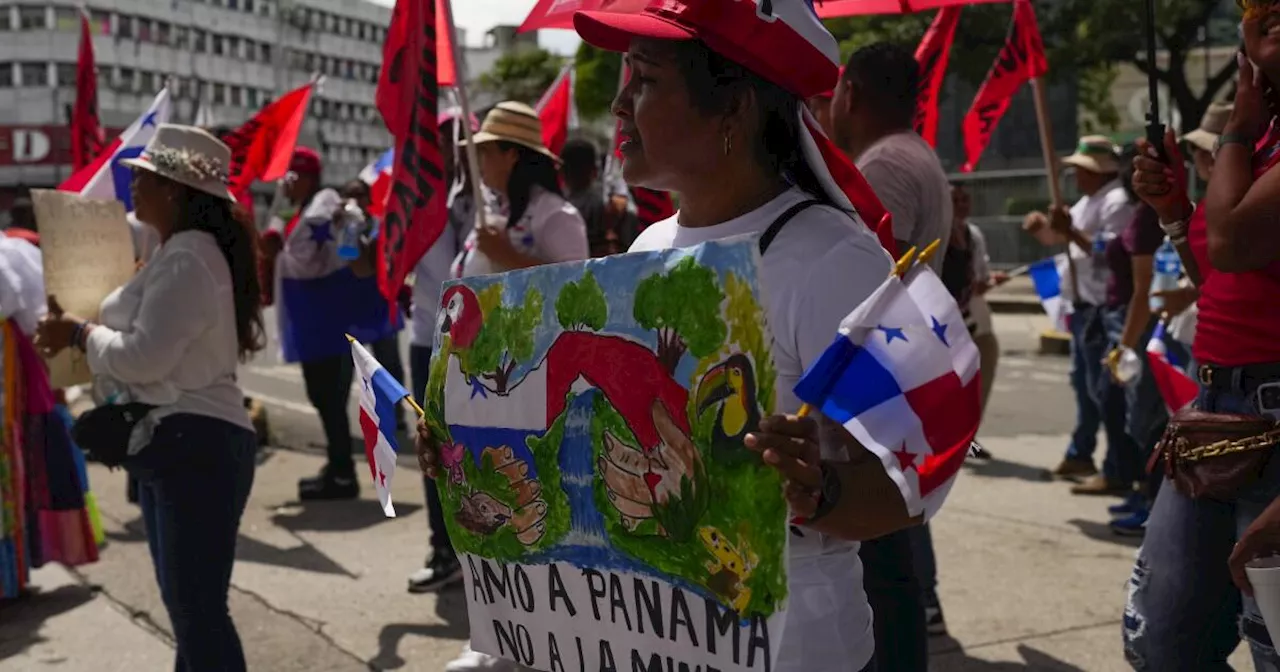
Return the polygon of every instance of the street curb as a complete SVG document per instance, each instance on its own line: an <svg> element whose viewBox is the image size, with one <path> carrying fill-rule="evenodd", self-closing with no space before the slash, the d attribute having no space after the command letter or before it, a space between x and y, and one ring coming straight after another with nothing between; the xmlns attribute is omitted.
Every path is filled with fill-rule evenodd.
<svg viewBox="0 0 1280 672"><path fill-rule="evenodd" d="M993 313L1012 314L1032 314L1043 313L1044 309L1038 298L1024 298L1011 296L1003 297L995 297L987 296L987 303Z"/></svg>
<svg viewBox="0 0 1280 672"><path fill-rule="evenodd" d="M1039 337L1039 354L1044 355L1067 356L1070 354L1070 346L1071 338L1069 334L1052 330L1044 330Z"/></svg>

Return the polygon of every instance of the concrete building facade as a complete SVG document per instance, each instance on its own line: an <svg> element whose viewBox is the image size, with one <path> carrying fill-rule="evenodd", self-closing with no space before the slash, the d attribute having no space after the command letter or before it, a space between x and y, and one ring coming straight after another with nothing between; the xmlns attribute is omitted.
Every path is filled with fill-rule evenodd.
<svg viewBox="0 0 1280 672"><path fill-rule="evenodd" d="M191 124L202 106L218 125L237 126L278 95L307 82L316 73L326 76L304 125L302 143L319 148L327 160L325 180L336 183L353 177L391 143L373 101L391 8L360 0L92 0L88 6L97 61L100 116L109 136L133 121L168 81L174 101L172 120ZM19 3L0 3L0 210L25 187L52 187L70 174L69 109L75 98L75 66L79 41L79 15L74 4L45 0L29 0Z"/></svg>

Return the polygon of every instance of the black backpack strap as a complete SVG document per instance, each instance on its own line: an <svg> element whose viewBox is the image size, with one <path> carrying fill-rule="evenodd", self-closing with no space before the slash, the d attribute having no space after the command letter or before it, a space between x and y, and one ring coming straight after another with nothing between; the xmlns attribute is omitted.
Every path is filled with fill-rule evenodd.
<svg viewBox="0 0 1280 672"><path fill-rule="evenodd" d="M799 213L812 206L821 204L821 202L815 199L809 199L796 204L791 207L774 220L761 236L759 242L759 247L761 255L765 253L783 227Z"/></svg>

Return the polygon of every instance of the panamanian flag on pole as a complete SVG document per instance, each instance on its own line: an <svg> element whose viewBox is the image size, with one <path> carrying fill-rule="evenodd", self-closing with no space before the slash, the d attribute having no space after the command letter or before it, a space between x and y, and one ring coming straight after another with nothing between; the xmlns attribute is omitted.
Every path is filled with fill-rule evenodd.
<svg viewBox="0 0 1280 672"><path fill-rule="evenodd" d="M1069 332L1067 320L1070 313L1070 304L1062 294L1062 277L1060 268L1065 260L1065 255L1059 255L1032 264L1028 269L1028 274L1032 280L1043 307L1055 329L1061 332Z"/></svg>
<svg viewBox="0 0 1280 672"><path fill-rule="evenodd" d="M846 428L862 445L875 454L900 490L910 515L933 516L941 507L975 438L980 418L980 383L977 351L953 298L929 268L917 265L904 281L893 275L842 322L833 344L813 363L795 387L797 396Z"/></svg>
<svg viewBox="0 0 1280 672"><path fill-rule="evenodd" d="M410 394L355 338L349 337L351 352L360 385L359 403L360 407L359 421L372 480L384 513L388 517L396 517L391 500L391 488L396 465L397 405Z"/></svg>
<svg viewBox="0 0 1280 672"><path fill-rule="evenodd" d="M169 121L171 110L171 103L168 89L164 87L157 95L146 111L106 147L94 161L72 175L59 186L59 190L77 192L84 197L102 200L117 200L123 203L127 212L133 211L131 190L132 170L120 162L124 160L137 158L155 133L158 126Z"/></svg>
<svg viewBox="0 0 1280 672"><path fill-rule="evenodd" d="M1166 320L1162 319L1157 325L1146 347L1147 359L1155 382L1168 410L1172 414L1190 405L1198 397L1199 385L1173 359L1165 343L1166 329Z"/></svg>

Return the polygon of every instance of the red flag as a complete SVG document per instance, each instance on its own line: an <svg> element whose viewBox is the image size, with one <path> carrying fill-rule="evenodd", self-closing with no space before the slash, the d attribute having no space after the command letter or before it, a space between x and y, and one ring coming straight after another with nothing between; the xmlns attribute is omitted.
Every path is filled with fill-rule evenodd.
<svg viewBox="0 0 1280 672"><path fill-rule="evenodd" d="M313 89L313 84L307 84L286 94L268 105L242 126L221 138L232 151L232 164L229 170L228 186L239 202L246 207L251 207L252 202L248 195L249 189L255 181L274 181L283 177L287 171Z"/></svg>
<svg viewBox="0 0 1280 672"><path fill-rule="evenodd" d="M439 236L445 224L445 189L439 131L438 106L438 56L440 43L446 43L450 30L446 6L439 0L397 0L383 52L383 66L374 100L388 129L395 139L392 183L381 234L378 238L379 286L389 302L396 301L406 276Z"/></svg>
<svg viewBox="0 0 1280 672"><path fill-rule="evenodd" d="M960 13L960 7L945 7L939 11L916 51L915 57L920 69L921 86L914 125L917 132L932 146L937 146L938 106L939 94L945 79L948 61Z"/></svg>
<svg viewBox="0 0 1280 672"><path fill-rule="evenodd" d="M1013 18L1005 44L988 74L962 124L967 160L960 170L968 173L974 169L996 125L1007 109L1014 94L1025 83L1046 73L1048 65L1031 0L1015 0Z"/></svg>
<svg viewBox="0 0 1280 672"><path fill-rule="evenodd" d="M908 14L946 7L1001 2L1007 2L1011 0L827 0L818 4L816 8L819 16L824 19L837 17L884 14Z"/></svg>
<svg viewBox="0 0 1280 672"><path fill-rule="evenodd" d="M560 154L566 142L573 108L573 66L571 62L564 67L535 107L541 123L544 144L556 155Z"/></svg>
<svg viewBox="0 0 1280 672"><path fill-rule="evenodd" d="M95 158L101 154L104 144L104 137L99 118L97 95L97 83L95 59L91 30L88 16L82 9L80 18L81 22L81 35L78 56L76 76L76 97L71 118L71 146L73 170L79 170L93 162Z"/></svg>

